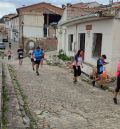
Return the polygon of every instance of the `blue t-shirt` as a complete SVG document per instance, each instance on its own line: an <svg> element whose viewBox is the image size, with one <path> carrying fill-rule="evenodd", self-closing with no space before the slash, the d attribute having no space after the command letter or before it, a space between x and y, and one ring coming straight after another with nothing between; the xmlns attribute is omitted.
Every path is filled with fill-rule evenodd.
<svg viewBox="0 0 120 129"><path fill-rule="evenodd" d="M97 64L97 72L98 74L102 74L104 69L103 67L104 63L105 62L101 59L98 59Z"/></svg>
<svg viewBox="0 0 120 129"><path fill-rule="evenodd" d="M34 58L38 61L40 61L41 60L42 52L41 50L34 50L33 53Z"/></svg>

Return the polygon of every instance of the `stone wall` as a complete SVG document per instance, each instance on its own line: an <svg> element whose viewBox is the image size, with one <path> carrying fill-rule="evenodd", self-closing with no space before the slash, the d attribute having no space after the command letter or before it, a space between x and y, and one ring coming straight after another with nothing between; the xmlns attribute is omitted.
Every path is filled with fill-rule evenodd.
<svg viewBox="0 0 120 129"><path fill-rule="evenodd" d="M32 42L35 46L35 47L39 46L45 50L46 51L50 51L57 50L57 45L58 41L56 39L52 39L48 38L47 39L39 38L40 39L36 38L38 39L34 38L24 38L24 48L27 54L28 50L29 52L30 47L29 47ZM23 45L20 41L19 45L22 46Z"/></svg>

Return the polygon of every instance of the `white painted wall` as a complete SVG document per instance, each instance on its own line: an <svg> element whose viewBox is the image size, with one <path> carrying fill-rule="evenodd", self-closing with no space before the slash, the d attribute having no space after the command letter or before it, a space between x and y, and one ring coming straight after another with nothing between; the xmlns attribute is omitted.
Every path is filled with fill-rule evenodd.
<svg viewBox="0 0 120 129"><path fill-rule="evenodd" d="M43 36L43 27L41 26L42 27L30 26L24 26L23 29L24 37L28 37L32 38L30 37L37 38L42 38Z"/></svg>
<svg viewBox="0 0 120 129"><path fill-rule="evenodd" d="M66 37L67 31L66 27L61 27L63 28L59 28L57 33L58 43L59 41L58 45L58 49L57 47L58 53L60 49L61 50L62 49L66 54L67 50L66 52L67 48L67 44L68 44L66 40L67 36Z"/></svg>
<svg viewBox="0 0 120 129"><path fill-rule="evenodd" d="M113 33L112 48L113 48L112 53L112 62L111 60L112 70L111 68L112 74L116 69L117 63L120 59L120 19L116 19L114 20Z"/></svg>
<svg viewBox="0 0 120 129"><path fill-rule="evenodd" d="M34 15L30 14L32 15L26 14L25 14L23 18L24 19L24 23L23 30L24 37L27 37L32 38L30 37L37 38L42 38L43 36L43 30L44 20L44 16L42 15Z"/></svg>
<svg viewBox="0 0 120 129"><path fill-rule="evenodd" d="M81 33L85 33L86 34L85 45L85 62L89 63L96 66L96 61L98 60L92 57L93 40L93 34L96 33L101 33L103 34L102 41L102 50L101 54L106 54L107 56L107 60L109 63L106 67L107 71L109 71L109 73L113 73L112 67L113 67L112 59L112 55L113 39L113 35L114 31L113 26L115 24L113 19L105 19L107 20L102 20L90 22L80 24L72 26L67 27L66 33L66 37L64 38L63 32L61 38L58 38L58 45L60 42L59 48L63 48L63 46L65 46L65 50L67 55L70 56L74 56L75 53L73 52L69 52L68 49L68 36L69 34L73 34L74 36L74 41L76 44L76 50L80 49L80 43L78 35ZM92 30L88 32L86 29L86 25L92 25ZM117 37L116 37L117 39L115 40L119 41ZM120 32L117 34L118 36L120 33ZM116 27L117 28L118 24ZM65 41L63 40L66 39ZM62 42L63 41L65 42ZM116 43L117 45L117 42Z"/></svg>
<svg viewBox="0 0 120 129"><path fill-rule="evenodd" d="M44 16L42 15L31 15L33 14L29 15L31 14L26 15L28 14L24 15L23 20L24 18L24 26L43 26L44 24Z"/></svg>
<svg viewBox="0 0 120 129"><path fill-rule="evenodd" d="M97 59L92 57L93 41L93 34L96 33L101 33L103 34L102 41L102 49L101 54L106 54L107 56L107 61L111 63L108 65L107 66L107 70L111 72L111 65L112 51L112 47L113 31L113 20L111 19L108 20L103 20L97 21L86 23L83 24L78 26L78 33L86 33L85 49L85 62L89 63L93 65L97 65L96 64ZM88 33L90 33L90 35L86 34L89 32L85 30L86 25L88 25L91 24L92 26L92 30ZM79 48L79 43L78 46Z"/></svg>

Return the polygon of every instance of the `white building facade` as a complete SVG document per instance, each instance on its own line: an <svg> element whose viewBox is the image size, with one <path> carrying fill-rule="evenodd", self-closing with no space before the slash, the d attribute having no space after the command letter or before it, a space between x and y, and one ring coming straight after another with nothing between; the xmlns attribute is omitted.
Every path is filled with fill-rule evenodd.
<svg viewBox="0 0 120 129"><path fill-rule="evenodd" d="M11 23L11 34L12 32L11 37L11 42L18 42L19 40L19 18L17 14L16 16L15 16L10 19Z"/></svg>
<svg viewBox="0 0 120 129"><path fill-rule="evenodd" d="M82 16L81 17L69 20L67 22L65 21L64 20L59 23L59 27L58 32L59 33L58 38L58 51L62 49L68 56L74 56L76 52L80 49L84 51L84 62L85 62L94 66L96 66L96 62L99 57L103 54L106 54L107 56L107 60L109 63L106 67L107 70L109 74L113 75L113 74L116 69L116 64L119 59L120 61L120 53L119 55L120 49L120 38L119 34L120 32L120 28L119 11L117 11L117 15L113 17L114 16L107 16L105 17L98 14L93 14Z"/></svg>

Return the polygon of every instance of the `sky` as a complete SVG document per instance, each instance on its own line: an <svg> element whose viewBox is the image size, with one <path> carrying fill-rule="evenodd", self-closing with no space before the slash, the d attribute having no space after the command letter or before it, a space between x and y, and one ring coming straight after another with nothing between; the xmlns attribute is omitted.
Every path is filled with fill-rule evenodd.
<svg viewBox="0 0 120 129"><path fill-rule="evenodd" d="M51 3L55 5L60 6L63 4L70 3L87 2L91 2L95 1L100 3L103 4L108 4L109 0L0 0L0 18L4 15L11 13L15 13L16 12L16 8L21 7L24 5L26 6L29 5L36 3L45 2ZM116 1L118 0L113 0Z"/></svg>

